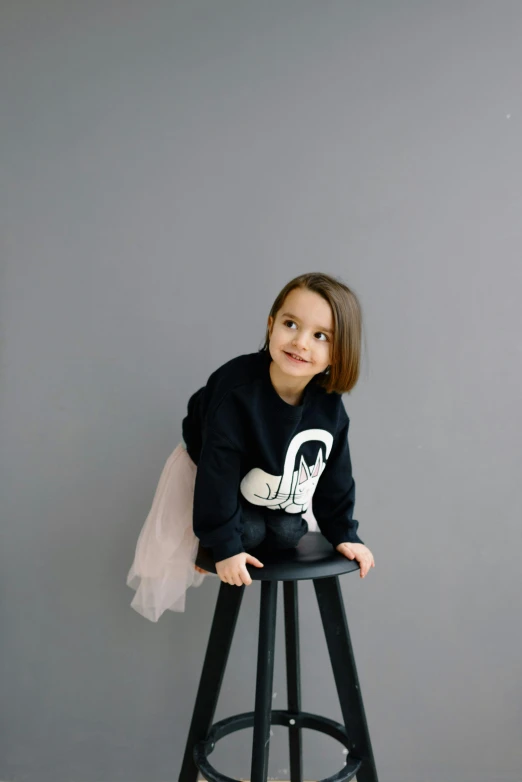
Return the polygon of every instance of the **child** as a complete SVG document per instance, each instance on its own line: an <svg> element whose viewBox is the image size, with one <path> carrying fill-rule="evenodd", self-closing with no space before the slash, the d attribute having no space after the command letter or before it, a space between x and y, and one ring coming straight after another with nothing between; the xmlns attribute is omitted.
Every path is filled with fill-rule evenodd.
<svg viewBox="0 0 522 782"><path fill-rule="evenodd" d="M361 578L375 565L373 555L357 535L358 523L352 517L355 495L348 441L349 420L340 396L354 387L360 374L361 312L357 297L346 285L323 273L308 273L294 278L279 293L270 311L264 345L259 351L231 359L211 374L206 384L191 396L182 426L183 438L165 464L150 511L137 542L135 558L126 581L136 592L131 607L153 622L167 609L184 612L186 588L200 585L206 573L194 564L199 544L211 551L220 580L238 586L252 584L246 565L261 567L262 550L294 548L316 519L321 532L340 553L359 562ZM306 521L302 516L312 504L313 516Z"/></svg>

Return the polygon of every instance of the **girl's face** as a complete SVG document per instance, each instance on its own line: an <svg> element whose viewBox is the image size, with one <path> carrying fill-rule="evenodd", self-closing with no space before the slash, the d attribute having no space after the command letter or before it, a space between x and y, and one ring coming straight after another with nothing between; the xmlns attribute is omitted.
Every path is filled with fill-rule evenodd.
<svg viewBox="0 0 522 782"><path fill-rule="evenodd" d="M309 380L315 375L325 370L331 362L333 335L333 316L329 303L320 295L307 289L296 288L289 293L275 318L269 317L268 326L270 334L269 349L271 357L283 373L295 379Z"/></svg>

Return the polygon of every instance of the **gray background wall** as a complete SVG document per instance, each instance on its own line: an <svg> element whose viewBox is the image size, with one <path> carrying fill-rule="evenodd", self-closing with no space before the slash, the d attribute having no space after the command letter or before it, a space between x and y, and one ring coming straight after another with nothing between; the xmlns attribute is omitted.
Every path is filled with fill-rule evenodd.
<svg viewBox="0 0 522 782"><path fill-rule="evenodd" d="M260 347L270 303L286 280L302 271L321 270L340 276L358 292L364 308L367 350L362 380L345 401L349 416L361 535L374 551L377 565L366 580L346 576L343 588L381 782L517 782L521 781L520 479L522 151L521 140L522 5L518 1L458 2L150 1L4 0L1 6L1 568L1 680L0 779L34 782L158 782L176 778L217 591L215 579L189 594L187 612L150 623L132 611L125 577L164 462L179 440L187 398L224 360ZM301 592L305 708L340 719L313 593L305 584ZM248 590L216 718L253 708L257 585ZM332 775L344 762L339 744L306 732L305 779ZM220 770L248 777L248 734L238 734L219 745L213 757ZM274 730L270 777L288 779L285 735ZM282 629L279 624L274 703L284 705Z"/></svg>

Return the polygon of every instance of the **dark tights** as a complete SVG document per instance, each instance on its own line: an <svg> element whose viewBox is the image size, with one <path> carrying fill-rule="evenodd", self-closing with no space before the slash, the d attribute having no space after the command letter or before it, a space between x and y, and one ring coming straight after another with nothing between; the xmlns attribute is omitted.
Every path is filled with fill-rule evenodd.
<svg viewBox="0 0 522 782"><path fill-rule="evenodd" d="M245 550L249 551L263 543L263 549L287 549L296 548L301 538L308 532L308 525L299 513L287 513L283 511L274 511L267 509L250 507L243 515L243 523L242 540Z"/></svg>

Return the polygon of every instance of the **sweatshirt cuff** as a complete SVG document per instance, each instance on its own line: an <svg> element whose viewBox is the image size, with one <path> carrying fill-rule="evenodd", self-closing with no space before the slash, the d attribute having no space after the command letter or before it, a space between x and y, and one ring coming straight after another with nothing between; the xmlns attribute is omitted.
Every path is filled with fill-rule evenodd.
<svg viewBox="0 0 522 782"><path fill-rule="evenodd" d="M330 530L327 532L323 532L324 537L329 541L334 548L341 543L347 542L350 543L359 543L365 545L363 540L357 535L356 528L342 528L334 530Z"/></svg>
<svg viewBox="0 0 522 782"><path fill-rule="evenodd" d="M244 548L241 541L241 537L237 536L221 542L211 547L213 557L215 563L233 556L244 552Z"/></svg>

